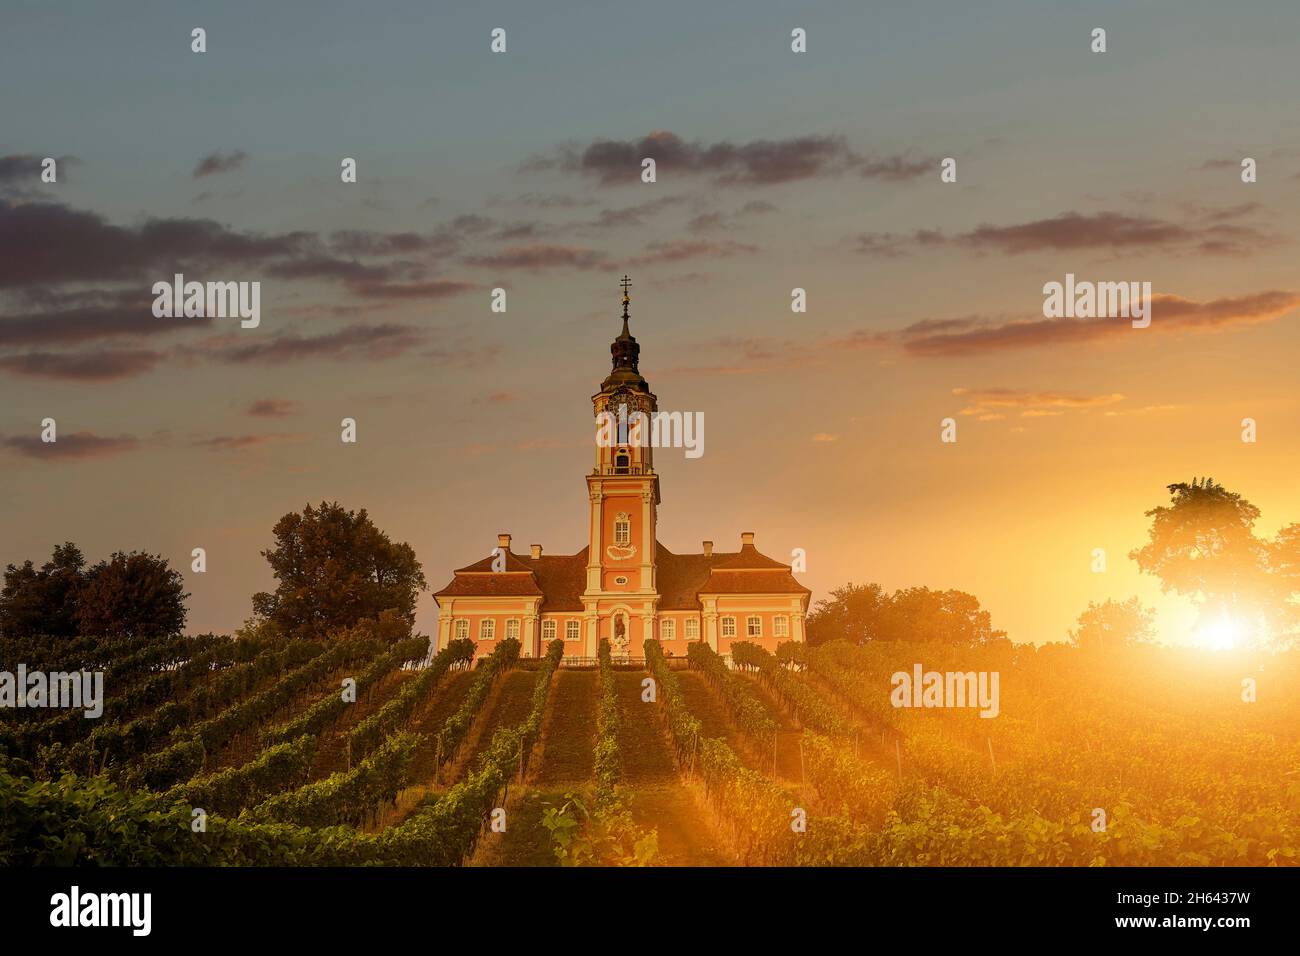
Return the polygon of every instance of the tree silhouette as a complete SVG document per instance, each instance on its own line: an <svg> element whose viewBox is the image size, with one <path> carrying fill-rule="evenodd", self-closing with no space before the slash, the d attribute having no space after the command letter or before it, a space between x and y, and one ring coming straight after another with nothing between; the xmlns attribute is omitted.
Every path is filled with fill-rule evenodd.
<svg viewBox="0 0 1300 956"><path fill-rule="evenodd" d="M1254 534L1253 527L1261 512L1251 503L1208 478L1167 485L1172 504L1158 507L1144 513L1152 519L1148 544L1128 553L1143 572L1160 577L1163 592L1171 591L1194 599L1204 615L1215 611L1244 626L1256 627L1268 615L1269 571L1267 545Z"/></svg>
<svg viewBox="0 0 1300 956"><path fill-rule="evenodd" d="M1079 615L1077 629L1068 632L1074 644L1082 648L1099 651L1132 644L1149 643L1154 640L1154 611L1143 607L1135 596L1134 597L1122 602L1109 599L1099 605L1090 601L1086 610Z"/></svg>
<svg viewBox="0 0 1300 956"><path fill-rule="evenodd" d="M76 616L78 593L84 582L83 570L86 562L82 553L72 542L55 546L52 558L38 570L29 559L22 566L8 565L4 574L4 585L0 595L0 634L10 637L27 637L38 635L69 637L78 634Z"/></svg>
<svg viewBox="0 0 1300 956"><path fill-rule="evenodd" d="M184 601L189 595L183 592L183 581L180 573L170 568L167 560L159 556L134 552L128 554L117 551L109 560L100 562L89 570L78 593L76 617L81 634L125 637L180 634L184 626L187 614Z"/></svg>
<svg viewBox="0 0 1300 956"><path fill-rule="evenodd" d="M372 523L365 509L355 512L346 510L337 503L322 502L318 509L308 504L301 513L286 513L275 526L276 548L262 552L280 583L274 593L259 593L253 596L254 613L293 636L321 637L337 629L351 627L364 618L377 618L382 611L391 610L413 625L417 594L428 587L411 545L394 543Z"/></svg>

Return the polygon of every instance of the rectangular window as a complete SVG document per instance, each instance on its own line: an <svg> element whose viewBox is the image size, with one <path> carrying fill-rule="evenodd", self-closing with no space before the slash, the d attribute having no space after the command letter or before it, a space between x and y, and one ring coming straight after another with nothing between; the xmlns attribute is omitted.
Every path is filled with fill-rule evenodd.
<svg viewBox="0 0 1300 956"><path fill-rule="evenodd" d="M689 618L685 622L685 636L687 640L699 640L699 619Z"/></svg>
<svg viewBox="0 0 1300 956"><path fill-rule="evenodd" d="M518 640L520 636L520 621L517 619L509 619L506 623L506 637Z"/></svg>
<svg viewBox="0 0 1300 956"><path fill-rule="evenodd" d="M480 625L480 629L479 640L493 640L495 637L495 620L490 618L481 620Z"/></svg>
<svg viewBox="0 0 1300 956"><path fill-rule="evenodd" d="M557 622L553 620L545 620L542 625L542 635L544 641L555 640L557 632Z"/></svg>
<svg viewBox="0 0 1300 956"><path fill-rule="evenodd" d="M566 624L565 641L576 641L580 640L580 622L576 620L567 620Z"/></svg>
<svg viewBox="0 0 1300 956"><path fill-rule="evenodd" d="M756 615L752 615L747 618L747 637L762 637L762 630L761 617Z"/></svg>
<svg viewBox="0 0 1300 956"><path fill-rule="evenodd" d="M615 544L624 546L630 543L630 520L621 514L615 522L614 529L614 534Z"/></svg>
<svg viewBox="0 0 1300 956"><path fill-rule="evenodd" d="M469 635L469 621L463 618L455 620L454 625L456 639L468 639Z"/></svg>
<svg viewBox="0 0 1300 956"><path fill-rule="evenodd" d="M774 636L780 638L789 636L789 618L783 615L779 615L774 618Z"/></svg>
<svg viewBox="0 0 1300 956"><path fill-rule="evenodd" d="M736 637L736 619L733 617L723 617L721 621L721 637Z"/></svg>
<svg viewBox="0 0 1300 956"><path fill-rule="evenodd" d="M668 619L661 622L661 639L665 641L672 641L676 639L676 635L675 620Z"/></svg>

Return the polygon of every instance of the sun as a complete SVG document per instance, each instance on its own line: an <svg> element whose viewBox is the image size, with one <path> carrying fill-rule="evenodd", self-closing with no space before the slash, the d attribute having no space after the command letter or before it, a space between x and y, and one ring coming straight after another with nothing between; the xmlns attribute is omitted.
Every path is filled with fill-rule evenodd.
<svg viewBox="0 0 1300 956"><path fill-rule="evenodd" d="M1240 623L1227 614L1222 615L1206 623L1199 628L1199 641L1203 647L1211 650L1220 651L1230 650L1237 646L1244 632L1243 628Z"/></svg>

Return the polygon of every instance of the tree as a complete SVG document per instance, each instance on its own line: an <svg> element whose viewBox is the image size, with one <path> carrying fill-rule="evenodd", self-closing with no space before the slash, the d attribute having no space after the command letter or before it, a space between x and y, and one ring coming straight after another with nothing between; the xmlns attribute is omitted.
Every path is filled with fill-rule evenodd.
<svg viewBox="0 0 1300 956"><path fill-rule="evenodd" d="M187 614L184 601L189 595L184 593L182 576L162 557L141 552L117 553L88 570L78 594L76 617L81 634L125 637L178 634L183 630Z"/></svg>
<svg viewBox="0 0 1300 956"><path fill-rule="evenodd" d="M38 635L61 637L75 636L77 632L76 611L78 594L84 583L85 560L81 551L71 542L55 546L51 560L37 570L29 559L20 566L8 565L4 574L4 585L0 595L0 634L10 637L27 637Z"/></svg>
<svg viewBox="0 0 1300 956"><path fill-rule="evenodd" d="M1162 591L1172 591L1190 597L1201 608L1203 618L1210 612L1230 619L1244 627L1254 627L1268 614L1270 581L1268 547L1254 535L1253 527L1261 512L1252 503L1208 479L1167 485L1172 504L1147 511L1146 516L1152 518L1148 544L1128 553L1142 571L1160 577Z"/></svg>
<svg viewBox="0 0 1300 956"><path fill-rule="evenodd" d="M1069 636L1076 646L1087 649L1103 650L1128 645L1153 642L1155 634L1154 623L1154 611L1143 607L1136 596L1120 603L1111 598L1100 604L1089 602L1088 608L1079 615L1077 629L1069 631Z"/></svg>
<svg viewBox="0 0 1300 956"><path fill-rule="evenodd" d="M831 598L819 601L809 614L806 623L808 645L815 646L833 640L846 640L858 645L879 638L880 621L889 601L888 596L878 584L855 585L851 582L831 592Z"/></svg>
<svg viewBox="0 0 1300 956"><path fill-rule="evenodd" d="M321 637L335 630L355 625L362 618L377 618L382 611L391 610L413 625L417 594L428 587L411 545L394 543L372 523L365 509L356 512L344 510L338 503L322 502L318 509L308 504L301 513L286 513L273 528L277 546L263 553L279 583L274 593L259 593L253 596L254 612L290 636Z"/></svg>
<svg viewBox="0 0 1300 956"><path fill-rule="evenodd" d="M989 612L981 608L977 599L968 593L953 589L938 591L923 586L896 591L882 620L881 639L897 641L936 642L966 646L983 645L1006 639L1005 631L993 630Z"/></svg>
<svg viewBox="0 0 1300 956"><path fill-rule="evenodd" d="M982 645L1006 639L1005 632L993 629L989 613L982 609L974 596L958 590L934 590L924 587L904 588L888 596L878 584L857 586L851 583L833 591L830 599L820 601L808 618L808 643L814 645L841 638L859 644L874 640L897 641L933 641L963 645Z"/></svg>

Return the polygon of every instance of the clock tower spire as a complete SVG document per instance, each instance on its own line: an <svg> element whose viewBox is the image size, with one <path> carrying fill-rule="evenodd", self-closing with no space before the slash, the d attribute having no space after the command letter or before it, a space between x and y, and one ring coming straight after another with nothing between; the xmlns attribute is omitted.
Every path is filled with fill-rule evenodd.
<svg viewBox="0 0 1300 956"><path fill-rule="evenodd" d="M611 370L592 399L595 416L595 466L587 477L591 510L588 558L584 604L593 612L614 600L624 599L638 606L638 615L652 623L657 609L656 574L656 542L657 508L660 501L659 480L654 470L651 442L651 417L657 410L657 399L639 371L640 346L630 332L630 279L625 275L619 284L622 290L622 330L610 346ZM599 636L593 623L589 638L594 642ZM590 656L596 656L596 643L590 643Z"/></svg>

